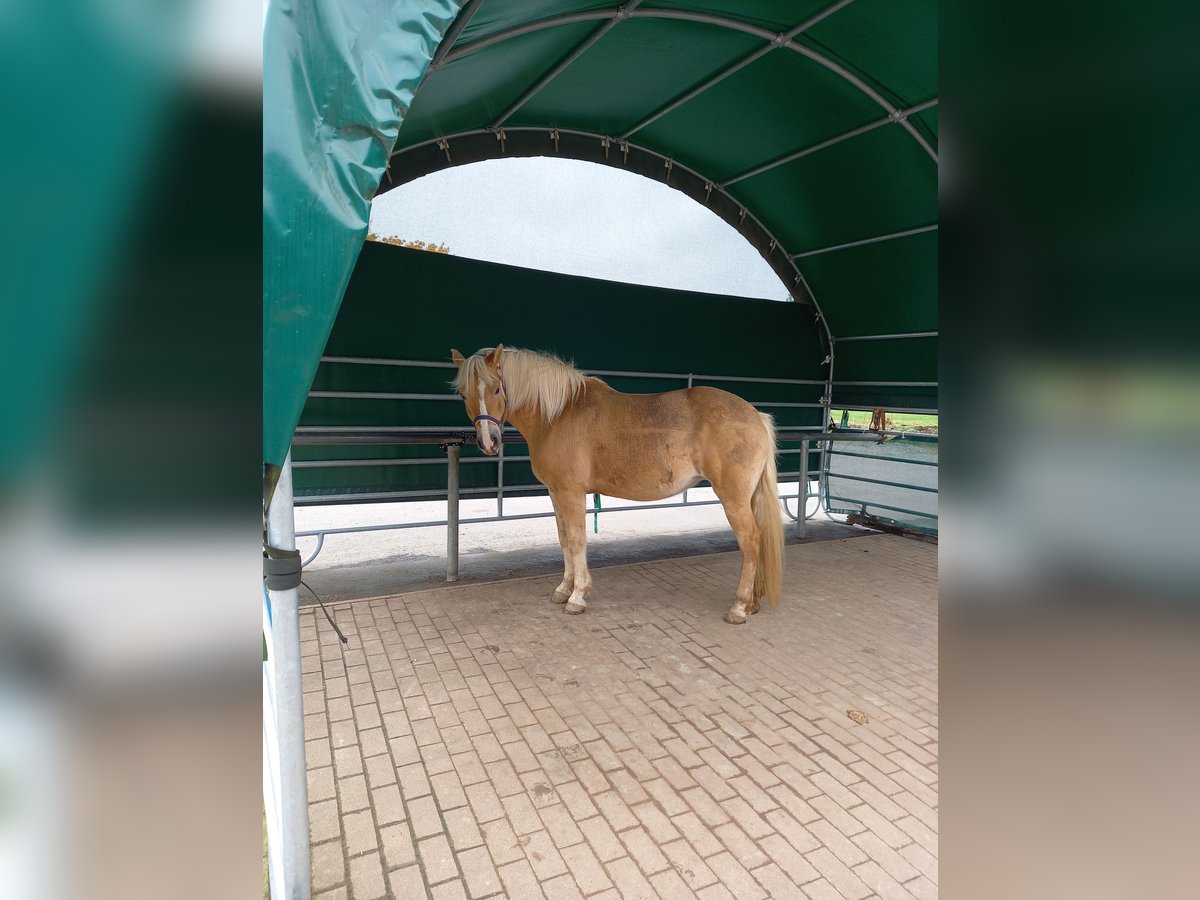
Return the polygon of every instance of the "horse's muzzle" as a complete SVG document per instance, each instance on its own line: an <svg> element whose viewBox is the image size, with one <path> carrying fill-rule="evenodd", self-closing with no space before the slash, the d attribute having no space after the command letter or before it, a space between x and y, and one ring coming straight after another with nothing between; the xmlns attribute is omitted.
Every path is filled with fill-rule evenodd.
<svg viewBox="0 0 1200 900"><path fill-rule="evenodd" d="M490 422L481 422L477 430L477 445L484 454L490 456L495 456L499 454L502 441L502 435L499 429Z"/></svg>

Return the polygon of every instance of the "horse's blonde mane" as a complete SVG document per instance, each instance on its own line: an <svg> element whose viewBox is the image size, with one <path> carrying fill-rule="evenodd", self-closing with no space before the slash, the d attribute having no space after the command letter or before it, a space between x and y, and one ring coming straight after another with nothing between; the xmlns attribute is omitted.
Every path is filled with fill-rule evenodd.
<svg viewBox="0 0 1200 900"><path fill-rule="evenodd" d="M549 425L586 390L588 377L569 364L552 355L514 348L504 348L500 365L509 411L532 410L538 412ZM461 393L475 390L480 378L489 389L496 378L486 364L486 356L491 352L490 348L464 359L453 385Z"/></svg>

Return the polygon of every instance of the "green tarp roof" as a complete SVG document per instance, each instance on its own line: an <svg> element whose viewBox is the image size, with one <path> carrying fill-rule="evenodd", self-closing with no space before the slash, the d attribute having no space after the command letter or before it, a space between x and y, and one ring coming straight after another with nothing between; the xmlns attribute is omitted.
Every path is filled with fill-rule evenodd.
<svg viewBox="0 0 1200 900"><path fill-rule="evenodd" d="M734 225L760 250L800 303L816 304L834 338L937 330L937 8L933 0L657 2L551 2L547 0L481 0L456 11L454 3L377 4L363 0L318 0L302 4L270 3L266 26L264 219L265 287L264 459L281 462L365 232L371 196L439 168L507 155L565 155L629 169L681 189ZM837 369L833 380L858 377Z"/></svg>

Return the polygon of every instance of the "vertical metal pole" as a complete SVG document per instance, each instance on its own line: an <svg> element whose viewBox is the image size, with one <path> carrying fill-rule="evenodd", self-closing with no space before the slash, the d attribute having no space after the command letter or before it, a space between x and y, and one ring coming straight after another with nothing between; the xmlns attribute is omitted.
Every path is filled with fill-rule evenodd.
<svg viewBox="0 0 1200 900"><path fill-rule="evenodd" d="M504 444L502 433L499 450L497 479L498 481L497 506L497 516L503 518L504 475Z"/></svg>
<svg viewBox="0 0 1200 900"><path fill-rule="evenodd" d="M282 854L283 896L288 900L308 900L311 896L311 871L306 764L298 607L299 588L269 591L271 614L271 660L274 676L274 705L278 751L281 821L280 847L271 849ZM295 550L292 464L290 452L285 460L268 512L267 537L271 546L286 550Z"/></svg>
<svg viewBox="0 0 1200 900"><path fill-rule="evenodd" d="M804 540L806 536L806 514L808 491L808 469L810 440L801 440L801 453L800 480L797 497L798 509L796 523L796 536L798 540Z"/></svg>
<svg viewBox="0 0 1200 900"><path fill-rule="evenodd" d="M826 333L828 340L830 362L823 403L821 428L822 432L827 431L831 417L831 411L835 356L835 342L830 331L826 327ZM822 441L819 448L820 455L818 485L818 495L822 503L827 495L827 475L829 464L829 452L831 448L831 441Z"/></svg>
<svg viewBox="0 0 1200 900"><path fill-rule="evenodd" d="M446 582L458 581L459 563L459 540L460 458L461 444L449 444L446 448L448 460L447 492L448 496L447 527L447 569Z"/></svg>

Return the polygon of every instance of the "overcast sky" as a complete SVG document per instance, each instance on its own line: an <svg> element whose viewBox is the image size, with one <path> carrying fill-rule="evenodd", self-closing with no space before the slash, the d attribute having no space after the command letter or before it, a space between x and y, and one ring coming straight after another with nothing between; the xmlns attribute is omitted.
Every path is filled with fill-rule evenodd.
<svg viewBox="0 0 1200 900"><path fill-rule="evenodd" d="M372 205L371 230L379 235L446 244L454 255L562 273L664 287L777 300L789 299L785 287L759 254L736 231L704 207L670 187L635 174L595 164L561 158L515 158L480 162L434 173L381 195Z"/></svg>

